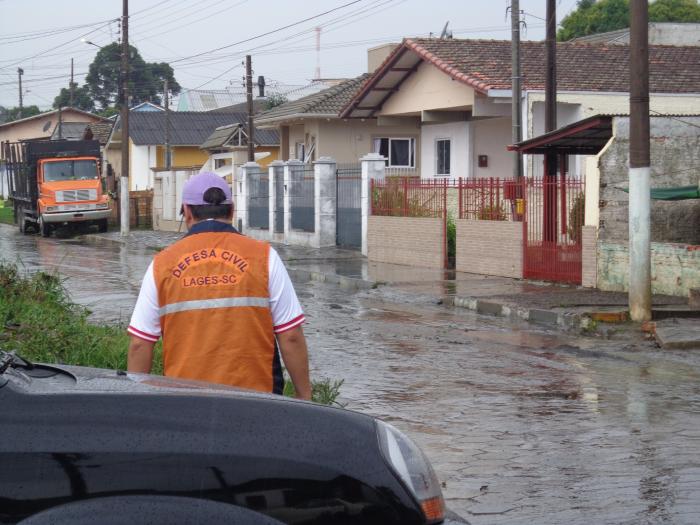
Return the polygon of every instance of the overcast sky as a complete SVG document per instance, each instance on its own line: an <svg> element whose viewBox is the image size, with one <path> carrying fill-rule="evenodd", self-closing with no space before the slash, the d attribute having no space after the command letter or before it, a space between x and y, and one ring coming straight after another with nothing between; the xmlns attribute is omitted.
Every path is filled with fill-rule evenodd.
<svg viewBox="0 0 700 525"><path fill-rule="evenodd" d="M130 41L147 61L169 61L175 70L175 77L184 88L223 89L230 85L240 86L243 74L242 61L246 51L253 55L254 74L289 84L304 84L313 78L316 66L315 27L321 26L321 75L327 78L353 77L365 71L367 48L409 36L428 36L431 32L439 34L447 20L455 38L510 39L510 23L505 11L511 0L359 0L338 10L353 0L130 0ZM75 62L76 83L81 84L98 48L81 42L81 36L101 46L117 40L121 4L120 0L0 0L0 106L18 105L17 67L23 68L24 104L48 109L61 87L68 87L71 57ZM520 0L527 26L522 39L544 39L545 0ZM557 0L557 21L575 8L576 0ZM329 13L278 31L274 30L334 9ZM230 45L268 32L273 33L236 45ZM222 46L231 46L217 51L211 51Z"/></svg>

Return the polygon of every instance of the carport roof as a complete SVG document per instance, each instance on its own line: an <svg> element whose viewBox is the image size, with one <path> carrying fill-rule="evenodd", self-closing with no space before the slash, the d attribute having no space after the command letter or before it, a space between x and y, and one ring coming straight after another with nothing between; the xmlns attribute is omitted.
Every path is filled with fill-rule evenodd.
<svg viewBox="0 0 700 525"><path fill-rule="evenodd" d="M551 153L571 155L595 155L605 146L612 136L612 115L597 115L576 122L548 133L508 146L507 150L530 154L540 154Z"/></svg>

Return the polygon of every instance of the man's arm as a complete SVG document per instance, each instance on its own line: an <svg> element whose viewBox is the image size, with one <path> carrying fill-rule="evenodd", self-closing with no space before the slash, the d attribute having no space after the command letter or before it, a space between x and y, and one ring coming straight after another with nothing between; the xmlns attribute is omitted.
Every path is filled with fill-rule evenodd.
<svg viewBox="0 0 700 525"><path fill-rule="evenodd" d="M150 373L151 371L153 359L153 351L155 344L154 342L147 341L138 337L131 335L127 361L127 368L128 372L141 373Z"/></svg>
<svg viewBox="0 0 700 525"><path fill-rule="evenodd" d="M309 375L308 355L306 342L302 327L298 326L294 328L276 335L285 367L289 373L295 388L297 398L307 400L311 400L311 387Z"/></svg>

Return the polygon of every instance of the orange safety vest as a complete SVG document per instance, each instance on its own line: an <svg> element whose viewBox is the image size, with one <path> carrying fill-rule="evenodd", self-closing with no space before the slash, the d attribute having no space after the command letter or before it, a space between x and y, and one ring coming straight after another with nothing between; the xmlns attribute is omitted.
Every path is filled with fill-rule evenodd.
<svg viewBox="0 0 700 525"><path fill-rule="evenodd" d="M155 256L153 269L159 302L159 311L163 341L164 372L166 376L200 380L269 392L282 393L282 377L269 302L269 245L241 235L231 226L218 221L204 221L194 225L188 235Z"/></svg>

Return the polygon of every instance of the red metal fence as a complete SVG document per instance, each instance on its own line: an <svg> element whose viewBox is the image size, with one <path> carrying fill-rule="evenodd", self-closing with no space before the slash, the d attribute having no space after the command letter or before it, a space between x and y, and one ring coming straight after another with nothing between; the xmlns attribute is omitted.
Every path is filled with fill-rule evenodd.
<svg viewBox="0 0 700 525"><path fill-rule="evenodd" d="M522 221L523 205L523 184L512 180L495 178L467 179L458 179L459 196L459 219L482 220L515 221Z"/></svg>
<svg viewBox="0 0 700 525"><path fill-rule="evenodd" d="M447 204L446 199L449 183L448 179L438 180L431 180L402 177L400 178L389 178L382 180L371 180L370 190L371 200L371 214L376 216L421 217L447 218Z"/></svg>
<svg viewBox="0 0 700 525"><path fill-rule="evenodd" d="M584 181L559 177L550 179L546 177L542 179L528 180L525 197L526 206L524 218L524 277L529 278L580 284L582 276L582 230L584 223L585 206Z"/></svg>
<svg viewBox="0 0 700 525"><path fill-rule="evenodd" d="M448 190L455 188L458 193L458 215L460 219L523 222L523 276L528 278L580 284L582 271L582 229L584 222L585 201L583 181L564 177L515 180L505 179L459 179L455 181L406 178L395 178L371 181L371 214L383 216L444 218L447 232L448 201ZM518 250L517 246L503 248Z"/></svg>

